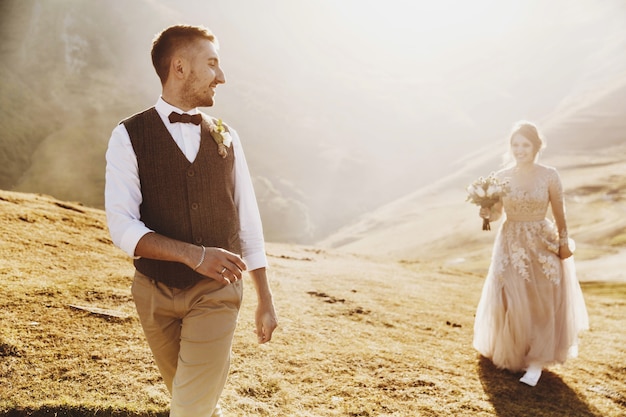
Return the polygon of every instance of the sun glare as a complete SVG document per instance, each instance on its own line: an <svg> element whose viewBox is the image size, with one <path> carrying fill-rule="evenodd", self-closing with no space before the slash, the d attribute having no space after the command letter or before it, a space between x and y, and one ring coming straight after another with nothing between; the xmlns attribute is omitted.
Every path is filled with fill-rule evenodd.
<svg viewBox="0 0 626 417"><path fill-rule="evenodd" d="M337 9L343 18L344 23L358 33L365 33L369 30L389 47L400 46L416 42L423 44L435 42L447 45L457 44L461 39L500 36L517 23L524 2L515 0L500 1L494 0L479 0L467 1L461 0L417 1L395 0L390 1L368 0L349 0L333 3L332 7Z"/></svg>

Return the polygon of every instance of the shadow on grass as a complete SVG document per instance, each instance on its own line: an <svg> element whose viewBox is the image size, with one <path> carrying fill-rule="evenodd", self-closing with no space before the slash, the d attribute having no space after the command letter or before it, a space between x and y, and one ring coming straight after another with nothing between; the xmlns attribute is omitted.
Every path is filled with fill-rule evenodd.
<svg viewBox="0 0 626 417"><path fill-rule="evenodd" d="M96 416L99 417L169 417L169 411L157 412L142 412L119 409L109 409L82 407L66 406L59 406L55 407L47 406L43 406L39 408L26 408L10 410L4 410L0 411L0 417L92 417Z"/></svg>
<svg viewBox="0 0 626 417"><path fill-rule="evenodd" d="M544 417L601 417L600 413L596 410L591 409L589 405L582 401L574 391L562 381L560 377L549 371L544 371L540 380L536 387L530 387L520 382L519 379L523 373L515 374L505 370L500 370L495 367L490 360L481 356L478 365L478 372L483 388L493 406L498 417L519 417L523 416Z"/></svg>

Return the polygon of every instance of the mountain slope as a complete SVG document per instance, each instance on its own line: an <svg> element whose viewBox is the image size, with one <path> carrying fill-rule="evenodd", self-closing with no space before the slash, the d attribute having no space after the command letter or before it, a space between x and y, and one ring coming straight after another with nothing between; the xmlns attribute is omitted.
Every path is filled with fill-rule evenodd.
<svg viewBox="0 0 626 417"><path fill-rule="evenodd" d="M234 341L232 367L221 403L226 413L243 417L440 416L480 417L531 414L537 417L618 417L626 410L626 398L623 318L626 313L624 284L583 284L583 289L594 328L581 336L580 357L545 372L535 391L517 382L520 375L497 370L487 361L478 357L471 346L473 315L483 282L481 274L428 261L402 262L384 261L311 247L269 243L270 276L281 325L268 345L258 346L253 333L255 295L249 281ZM169 398L144 339L130 293L133 270L131 260L109 242L103 211L46 196L0 191L0 226L5 233L0 246L0 278L4 286L0 298L0 415L41 417L51 415L94 416L167 416Z"/></svg>
<svg viewBox="0 0 626 417"><path fill-rule="evenodd" d="M413 260L428 259L450 264L461 262L473 262L489 259L492 242L499 222L494 225L492 232L481 232L476 207L464 201L466 195L462 179L467 185L474 177L459 175L408 196L371 213L322 242L320 246L348 252L395 259ZM560 171L564 184L570 234L577 242L577 259L580 271L579 278L586 280L626 280L626 184L626 146L608 148L591 156L587 154L569 155L566 161L561 161Z"/></svg>
<svg viewBox="0 0 626 417"><path fill-rule="evenodd" d="M622 238L626 233L625 212L626 166L623 162L626 158L626 106L626 76L621 76L607 87L569 98L545 123L548 147L542 158L542 162L557 167L561 174L566 192L566 202L571 233L579 242L579 256L592 259L608 246L608 253L622 254L625 243ZM442 258L437 252L448 253L445 248L458 247L458 258L488 257L489 244L493 238L493 233L480 233L476 207L464 202L466 186L477 177L498 169L504 147L481 149L457 162L451 174L432 184L363 216L324 241L319 245L360 253L385 255L402 259ZM451 263L455 259L442 259Z"/></svg>

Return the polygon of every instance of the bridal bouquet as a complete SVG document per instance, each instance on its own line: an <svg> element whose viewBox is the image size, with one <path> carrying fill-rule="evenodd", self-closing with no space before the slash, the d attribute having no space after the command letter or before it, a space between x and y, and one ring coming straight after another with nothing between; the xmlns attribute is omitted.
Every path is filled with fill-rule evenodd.
<svg viewBox="0 0 626 417"><path fill-rule="evenodd" d="M485 208L491 209L509 190L508 180L500 181L493 171L487 178L480 177L469 185L467 189L468 194L466 202L467 201ZM490 230L490 222L488 218L484 218L482 230Z"/></svg>

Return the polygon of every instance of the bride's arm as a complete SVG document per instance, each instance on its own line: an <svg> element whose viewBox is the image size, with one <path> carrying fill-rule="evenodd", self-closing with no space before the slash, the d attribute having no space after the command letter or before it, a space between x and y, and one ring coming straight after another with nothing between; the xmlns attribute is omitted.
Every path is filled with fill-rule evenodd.
<svg viewBox="0 0 626 417"><path fill-rule="evenodd" d="M564 200L562 184L558 173L555 169L552 173L553 177L549 183L549 197L554 219L559 235L559 256L563 259L567 258L572 255L568 242L568 233L566 221Z"/></svg>

